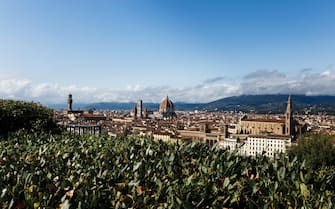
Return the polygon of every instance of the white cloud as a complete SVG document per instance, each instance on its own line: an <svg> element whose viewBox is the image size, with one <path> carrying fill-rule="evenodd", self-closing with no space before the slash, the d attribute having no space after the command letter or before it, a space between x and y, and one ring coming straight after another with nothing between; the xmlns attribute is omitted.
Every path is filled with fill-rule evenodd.
<svg viewBox="0 0 335 209"><path fill-rule="evenodd" d="M333 89L335 88L335 72L328 70L320 73L315 73L301 74L297 76L290 77L277 72L278 71L262 71L267 76L254 77L246 76L242 82L241 82L243 94L279 94L277 93L286 94L297 94L330 95L334 95Z"/></svg>
<svg viewBox="0 0 335 209"><path fill-rule="evenodd" d="M214 83L221 81L223 81L225 78L226 80L226 78L222 76L217 76L219 77L210 78L205 80L203 83L207 84Z"/></svg>
<svg viewBox="0 0 335 209"><path fill-rule="evenodd" d="M30 88L31 83L29 80L23 79L16 79L8 78L10 79L5 78L0 80L0 95L1 97L16 98L20 98L24 97L25 94L27 89Z"/></svg>
<svg viewBox="0 0 335 209"><path fill-rule="evenodd" d="M243 78L248 79L257 79L264 78L262 79L275 78L286 78L286 75L276 70L269 71L271 70L260 69L262 70L259 70L252 72L248 74Z"/></svg>
<svg viewBox="0 0 335 209"><path fill-rule="evenodd" d="M35 100L41 101L45 101L49 103L57 103L61 102L66 101L67 97L69 93L76 95L77 101L87 102L92 101L97 92L97 88L84 87L80 87L73 85L66 86L62 86L58 84L49 84L43 83L35 86L32 86L29 92L30 97L34 99Z"/></svg>
<svg viewBox="0 0 335 209"><path fill-rule="evenodd" d="M323 72L313 74L312 70L305 71L297 76L289 76L276 70L258 70L247 75L238 81L224 77L219 77L207 79L200 83L184 88L179 88L171 86L152 86L130 85L123 89L99 89L92 87L72 85L64 85L49 83L43 83L35 84L31 81L26 79L0 78L0 98L7 98L39 101L43 103L66 103L68 93L73 93L74 102L82 103L115 101L124 102L134 101L141 99L146 102L160 102L167 94L173 101L194 102L208 102L225 97L246 94L295 94L318 95L335 95L335 72L329 69Z"/></svg>

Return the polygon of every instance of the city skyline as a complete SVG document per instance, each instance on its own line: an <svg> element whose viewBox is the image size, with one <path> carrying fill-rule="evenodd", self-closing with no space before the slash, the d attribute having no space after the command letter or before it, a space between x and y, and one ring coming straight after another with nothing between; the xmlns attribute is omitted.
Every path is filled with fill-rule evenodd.
<svg viewBox="0 0 335 209"><path fill-rule="evenodd" d="M335 81L334 59L335 55L335 27L335 2L331 1L229 1L107 1L37 1L0 1L0 8L0 97L6 99L18 99L38 101L44 103L63 103L69 93L76 95L76 102L121 102L136 101L140 98L149 102L159 102L168 94L175 102L208 102L225 97L246 94L280 94L334 95Z"/></svg>

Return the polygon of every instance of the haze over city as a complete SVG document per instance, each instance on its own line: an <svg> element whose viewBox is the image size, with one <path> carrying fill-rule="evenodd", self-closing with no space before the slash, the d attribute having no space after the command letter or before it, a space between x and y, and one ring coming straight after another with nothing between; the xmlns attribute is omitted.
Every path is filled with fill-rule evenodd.
<svg viewBox="0 0 335 209"><path fill-rule="evenodd" d="M187 102L208 102L225 97L246 94L285 94L334 95L335 83L334 59L335 55L335 1L324 1L299 0L289 1L116 1L44 1L40 0L28 1L8 1L0 1L0 97L6 99L33 100L46 104L51 103L65 103L68 93L75 95L75 102L92 102L111 101L122 102L135 101L140 98L147 102L159 102L168 94L174 101Z"/></svg>

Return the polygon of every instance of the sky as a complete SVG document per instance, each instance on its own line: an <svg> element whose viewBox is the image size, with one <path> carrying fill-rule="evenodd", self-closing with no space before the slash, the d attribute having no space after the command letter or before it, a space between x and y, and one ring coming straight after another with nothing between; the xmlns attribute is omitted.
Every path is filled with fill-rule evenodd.
<svg viewBox="0 0 335 209"><path fill-rule="evenodd" d="M127 102L141 99L145 102L159 102L168 95L173 101L184 102L208 102L225 97L246 94L284 94L335 95L335 1L329 0L162 0L0 0L0 98L36 101L44 104L65 103L69 92L73 94L74 102L82 103L97 102Z"/></svg>

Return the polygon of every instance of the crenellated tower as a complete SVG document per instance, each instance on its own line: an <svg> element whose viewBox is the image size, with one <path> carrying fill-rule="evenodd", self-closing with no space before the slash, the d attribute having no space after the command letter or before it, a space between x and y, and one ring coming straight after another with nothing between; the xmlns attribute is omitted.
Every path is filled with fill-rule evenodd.
<svg viewBox="0 0 335 209"><path fill-rule="evenodd" d="M293 134L293 123L292 106L291 95L289 95L287 105L285 117L285 135L292 136Z"/></svg>
<svg viewBox="0 0 335 209"><path fill-rule="evenodd" d="M72 98L72 94L69 94L68 97L68 111L72 111L72 102L73 102Z"/></svg>
<svg viewBox="0 0 335 209"><path fill-rule="evenodd" d="M137 116L138 118L142 118L143 116L143 101L142 100L138 100L137 105Z"/></svg>

